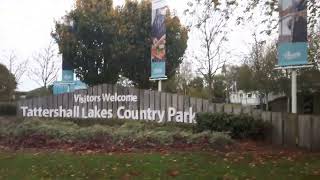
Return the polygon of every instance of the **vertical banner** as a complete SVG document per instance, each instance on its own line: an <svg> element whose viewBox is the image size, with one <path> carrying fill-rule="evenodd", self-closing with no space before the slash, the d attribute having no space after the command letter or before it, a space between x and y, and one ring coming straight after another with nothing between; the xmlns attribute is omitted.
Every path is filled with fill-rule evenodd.
<svg viewBox="0 0 320 180"><path fill-rule="evenodd" d="M71 65L66 59L63 55L62 64L62 81L69 82L73 82L74 80L74 71Z"/></svg>
<svg viewBox="0 0 320 180"><path fill-rule="evenodd" d="M165 22L166 14L168 8L166 0L152 0L152 33L151 31L152 38L151 59L151 75L150 79L153 80L165 79L166 77L166 26Z"/></svg>
<svg viewBox="0 0 320 180"><path fill-rule="evenodd" d="M307 0L279 0L280 14L280 22L279 20L280 28L279 38L278 53L278 65L283 66L304 65L308 63L308 58L307 53L308 49L307 31Z"/></svg>

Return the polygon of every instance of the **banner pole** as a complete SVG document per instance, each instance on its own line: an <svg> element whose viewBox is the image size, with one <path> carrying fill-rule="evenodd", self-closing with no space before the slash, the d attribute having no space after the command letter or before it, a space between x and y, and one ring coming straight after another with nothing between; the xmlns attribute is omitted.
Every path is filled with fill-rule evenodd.
<svg viewBox="0 0 320 180"><path fill-rule="evenodd" d="M161 92L162 90L162 80L159 80L158 83L158 91Z"/></svg>
<svg viewBox="0 0 320 180"><path fill-rule="evenodd" d="M292 71L292 90L291 88L292 94L292 113L295 114L297 113L297 72L294 68Z"/></svg>

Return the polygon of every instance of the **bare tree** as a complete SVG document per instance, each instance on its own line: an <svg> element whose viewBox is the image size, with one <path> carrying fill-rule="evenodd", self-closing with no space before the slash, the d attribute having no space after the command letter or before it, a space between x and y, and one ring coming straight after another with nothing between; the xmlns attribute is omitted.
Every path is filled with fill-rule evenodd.
<svg viewBox="0 0 320 180"><path fill-rule="evenodd" d="M230 53L227 52L226 48L224 48L224 43L228 40L227 37L229 31L228 28L229 24L232 22L231 17L233 9L238 5L236 4L230 4L229 1L218 1L222 3L216 4L212 3L212 0L195 0L189 3L190 8L187 12L191 15L192 23L191 25L192 29L191 29L197 36L200 43L200 47L197 52L195 52L194 58L198 66L198 70L199 74L203 77L208 88L209 98L212 99L213 97L214 83L214 77L218 72L226 63Z"/></svg>
<svg viewBox="0 0 320 180"><path fill-rule="evenodd" d="M4 55L3 58L5 63L6 61L6 65L11 73L13 74L15 78L18 85L23 75L26 73L28 64L28 60L22 61L23 62L18 62L18 59L15 52L13 51L11 51L8 55Z"/></svg>
<svg viewBox="0 0 320 180"><path fill-rule="evenodd" d="M178 73L176 75L177 84L179 91L183 92L184 95L186 95L188 94L188 90L190 82L193 78L193 76L192 65L190 61L184 60L180 65L180 67Z"/></svg>
<svg viewBox="0 0 320 180"><path fill-rule="evenodd" d="M48 85L52 83L56 80L59 69L58 56L53 46L53 43L50 43L47 48L44 49L33 57L34 61L34 68L33 66L31 70L30 68L29 75L30 79L31 79L38 84L43 87L47 87Z"/></svg>

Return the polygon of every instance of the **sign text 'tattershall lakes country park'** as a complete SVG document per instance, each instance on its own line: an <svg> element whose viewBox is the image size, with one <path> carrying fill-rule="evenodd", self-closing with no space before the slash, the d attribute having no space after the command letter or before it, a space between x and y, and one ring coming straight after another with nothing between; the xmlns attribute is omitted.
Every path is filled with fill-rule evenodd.
<svg viewBox="0 0 320 180"><path fill-rule="evenodd" d="M84 119L88 118L93 119L113 119L146 120L161 122L170 121L190 123L194 123L195 121L196 111L198 102L196 98L193 98L179 95L148 90L141 90L133 88L118 87L111 85L98 85L100 86L90 87L88 89L76 91L76 92L37 98L22 100L18 102L18 110L19 116L24 117L62 118L73 118Z"/></svg>
<svg viewBox="0 0 320 180"><path fill-rule="evenodd" d="M30 108L27 106L21 106L22 113L23 117L37 117L74 118L114 118L113 115L115 114L112 109L102 109L95 105L92 109L78 106L75 106L71 109L64 109L62 105L55 109L43 109L42 107L34 108ZM116 112L117 117L121 119L144 120L159 120L159 122L163 122L165 120L166 110L152 110L149 108L142 110L132 110L128 109L124 106L119 106ZM98 102L132 102L137 103L138 99L137 95L119 95L116 93L112 95L110 94L94 95L88 95L74 94L74 99L75 103L81 103L79 104ZM193 112L192 107L189 108L189 112L177 111L177 109L173 107L169 107L167 110L167 119L170 121L183 122L184 119L189 119L188 122L193 122L195 117L195 113Z"/></svg>

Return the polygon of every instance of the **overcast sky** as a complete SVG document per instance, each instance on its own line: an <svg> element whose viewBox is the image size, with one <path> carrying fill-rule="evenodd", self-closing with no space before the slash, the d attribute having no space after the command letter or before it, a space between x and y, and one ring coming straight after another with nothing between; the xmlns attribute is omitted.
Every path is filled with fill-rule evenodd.
<svg viewBox="0 0 320 180"><path fill-rule="evenodd" d="M54 20L58 20L69 11L73 8L73 0L0 0L0 63L6 63L2 57L3 55L7 55L13 50L17 56L19 61L29 59L29 68L32 68L32 56L41 49L46 48L52 39L50 34L54 27ZM252 23L245 26L247 28L241 27L236 27L230 37L233 41L228 45L233 51L232 61L236 63L239 59L238 56L248 51L248 45L251 41L250 36L255 27ZM169 0L168 2L171 9L176 11L183 23L187 22L187 19L183 16L183 12L187 7L188 0ZM27 77L25 73L25 75L18 86L18 90L26 91L34 89L39 86ZM188 43L189 47L189 51L195 43L196 45L197 37L191 35ZM114 5L120 5L126 0L114 0Z"/></svg>

